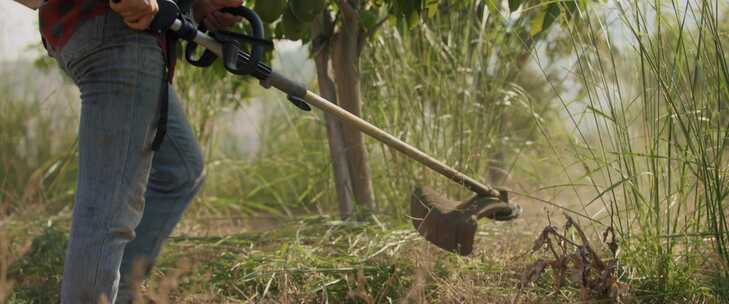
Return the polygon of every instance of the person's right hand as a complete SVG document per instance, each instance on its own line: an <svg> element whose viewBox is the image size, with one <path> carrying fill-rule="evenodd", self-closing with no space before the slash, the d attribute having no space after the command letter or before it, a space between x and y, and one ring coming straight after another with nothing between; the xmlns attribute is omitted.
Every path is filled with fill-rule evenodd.
<svg viewBox="0 0 729 304"><path fill-rule="evenodd" d="M140 30L144 30L148 28L159 10L159 8L156 0L111 0L110 5L111 9L122 16L126 25L133 29Z"/></svg>
<svg viewBox="0 0 729 304"><path fill-rule="evenodd" d="M229 28L242 21L242 17L219 11L220 9L228 7L238 7L243 4L243 0L195 0L193 7L194 17L197 22L201 22L206 26L208 30L223 30Z"/></svg>

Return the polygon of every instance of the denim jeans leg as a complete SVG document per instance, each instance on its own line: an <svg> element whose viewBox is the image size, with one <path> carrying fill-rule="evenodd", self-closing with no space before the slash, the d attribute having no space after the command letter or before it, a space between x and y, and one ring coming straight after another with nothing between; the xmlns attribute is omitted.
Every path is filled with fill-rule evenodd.
<svg viewBox="0 0 729 304"><path fill-rule="evenodd" d="M144 211L146 187L153 156L149 148L155 134L159 106L158 101L163 73L163 61L161 49L153 36L127 29L117 14L109 13L83 23L56 57L80 89L82 104L79 131L79 157L78 182L67 255L65 261L60 303L69 304L98 303L102 297L109 303L114 303L119 279L119 270L125 245L135 238L135 231Z"/></svg>
<svg viewBox="0 0 729 304"><path fill-rule="evenodd" d="M137 298L138 284L147 277L159 253L163 242L167 239L189 204L202 185L203 179L203 159L201 151L174 90L170 87L167 134L159 150L154 155L150 177L145 197L146 201L144 214L140 223L136 229L136 238L126 246L120 270L121 278L117 300L116 304L126 304L131 303Z"/></svg>

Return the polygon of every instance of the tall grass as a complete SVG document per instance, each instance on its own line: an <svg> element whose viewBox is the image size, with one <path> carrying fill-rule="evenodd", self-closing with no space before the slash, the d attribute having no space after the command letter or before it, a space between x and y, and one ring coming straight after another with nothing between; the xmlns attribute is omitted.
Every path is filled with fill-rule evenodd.
<svg viewBox="0 0 729 304"><path fill-rule="evenodd" d="M67 201L73 192L72 187L75 177L75 166L73 161L75 154L75 135L78 105L70 96L72 92L59 81L60 76L53 72L36 70L30 62L6 63L0 69L5 70L15 70L20 72L12 74L3 73L0 77L0 91L4 92L0 100L0 203L5 203L12 214L18 208L26 207L30 204L40 202L54 202ZM38 77L45 73L56 76Z"/></svg>
<svg viewBox="0 0 729 304"><path fill-rule="evenodd" d="M726 150L729 131L726 124L728 79L726 60L727 25L721 21L726 15L726 5L720 1L617 1L612 4L581 12L589 17L585 26L568 29L576 58L573 72L583 91L580 110L570 106L571 100L564 96L560 99L574 130L569 146L578 166L584 168L582 175L574 177L575 184L583 182L591 186L595 194L581 204L592 216L614 227L623 240L620 255L625 277L645 302L697 301L704 293L702 277L708 275L726 276L729 270L727 250L727 172Z"/></svg>
<svg viewBox="0 0 729 304"><path fill-rule="evenodd" d="M523 41L523 24L510 25L501 17L467 7L456 11L445 13L406 31L388 27L372 41L363 65L363 78L366 118L406 141L433 155L465 173L498 186L516 186L507 176L516 168L516 162L533 149L538 132L536 120L549 125L556 116L551 106L544 101L552 94L546 82L529 66L528 57L532 50L528 42ZM456 198L464 198L470 194L461 187L450 182L417 163L379 144L373 144L371 154L378 159L372 163L378 198L390 213L402 218L404 202L415 184L423 184L435 187ZM530 171L536 167L520 166Z"/></svg>
<svg viewBox="0 0 729 304"><path fill-rule="evenodd" d="M65 236L49 224L58 219L56 215L71 203L75 189L76 165L76 148L75 143L79 102L73 97L77 92L64 83L55 69L36 69L31 62L0 62L0 92L4 92L0 99L0 303L27 303L26 298L48 303L57 293L65 243L60 242ZM31 244L30 239L37 233L42 235Z"/></svg>

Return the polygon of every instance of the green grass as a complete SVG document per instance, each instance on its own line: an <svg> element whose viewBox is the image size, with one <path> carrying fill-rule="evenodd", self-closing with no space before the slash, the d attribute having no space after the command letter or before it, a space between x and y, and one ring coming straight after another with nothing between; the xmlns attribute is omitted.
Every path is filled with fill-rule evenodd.
<svg viewBox="0 0 729 304"><path fill-rule="evenodd" d="M407 242L398 238L406 236L411 240L415 238L408 230L394 231L384 231L375 226L363 226L341 223L328 223L322 219L304 220L292 231L290 227L285 227L269 235L264 234L257 237L248 239L234 236L220 241L220 246L236 248L226 251L204 266L211 273L210 286L223 296L235 298L245 297L272 298L288 294L293 299L344 299L348 299L350 291L362 288L364 292L376 298L388 297L400 298L410 284L413 266L395 256ZM367 243L355 244L356 239ZM381 282L392 283L383 286Z"/></svg>
<svg viewBox="0 0 729 304"><path fill-rule="evenodd" d="M527 59L532 50L528 44L521 40L525 30L523 21L508 25L503 16L489 15L486 19L472 8L463 8L449 14L436 15L433 19L403 32L393 28L385 28L371 42L362 63L364 106L365 118L391 133L460 171L495 186L517 187L523 190L522 186L548 178L536 172L521 174L519 181L509 180L508 175L515 172L526 172L541 166L540 161L530 159L540 157L534 152L539 143L538 124L552 124L558 117L554 107L547 102L553 96L548 82L541 79L541 73L529 66ZM467 190L381 144L371 141L369 147L377 197L384 212L400 218L407 217L405 200L416 184L431 186L453 198L464 199L471 195ZM522 175L533 174L534 179Z"/></svg>
<svg viewBox="0 0 729 304"><path fill-rule="evenodd" d="M0 105L0 209L18 212L24 207L41 202L58 208L58 203L70 198L75 180L75 163L72 161L75 155L75 136L77 108L67 97L69 92L61 83L38 92L32 90L48 79L37 76L46 72L33 69L30 63L19 62L15 68L22 71L11 77L5 73L0 78L0 91L5 92ZM32 81L37 78L39 83Z"/></svg>
<svg viewBox="0 0 729 304"><path fill-rule="evenodd" d="M60 229L54 226L50 226L43 231L42 234L34 238L30 249L11 266L9 273L10 277L15 280L16 286L12 295L8 300L8 303L15 304L29 304L54 303L58 302L61 278L63 271L63 264L68 238L66 231Z"/></svg>
<svg viewBox="0 0 729 304"><path fill-rule="evenodd" d="M189 294L208 294L212 302L284 302L288 301L311 303L317 302L344 303L384 303L406 301L421 302L425 300L437 302L463 301L476 304L480 299L487 298L504 303L519 292L515 287L519 277L515 270L523 266L521 261L510 261L497 254L498 249L484 245L475 259L465 258L432 249L407 226L383 226L372 223L341 222L327 217L308 217L288 222L273 230L266 232L236 234L218 237L177 237L172 239L165 252L164 260L158 267L160 280L167 274L181 268L179 260L184 259L190 274L179 285L181 301ZM522 295L528 299L535 299L535 293L528 291ZM493 244L488 238L479 238L484 244ZM567 299L555 295L554 300L558 302Z"/></svg>

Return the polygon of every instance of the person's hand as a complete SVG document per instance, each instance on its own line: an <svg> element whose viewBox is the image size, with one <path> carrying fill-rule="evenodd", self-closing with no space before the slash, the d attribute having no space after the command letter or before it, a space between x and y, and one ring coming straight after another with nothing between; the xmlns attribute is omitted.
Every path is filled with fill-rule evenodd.
<svg viewBox="0 0 729 304"><path fill-rule="evenodd" d="M36 10L42 6L44 1L42 0L15 0L15 2L19 3L31 9Z"/></svg>
<svg viewBox="0 0 729 304"><path fill-rule="evenodd" d="M128 27L138 30L144 30L148 28L159 10L159 8L156 0L111 0L110 5L111 9L120 15L124 20Z"/></svg>
<svg viewBox="0 0 729 304"><path fill-rule="evenodd" d="M226 13L220 12L220 9L227 7L238 7L243 4L243 0L197 0L194 4L193 11L195 20L204 24L208 29L213 31L226 29L231 27L238 23L242 20L242 17Z"/></svg>

